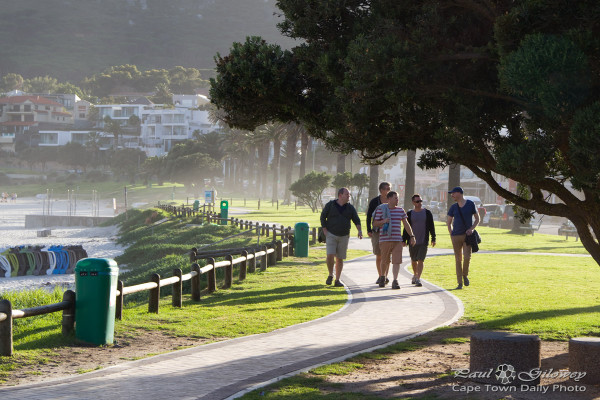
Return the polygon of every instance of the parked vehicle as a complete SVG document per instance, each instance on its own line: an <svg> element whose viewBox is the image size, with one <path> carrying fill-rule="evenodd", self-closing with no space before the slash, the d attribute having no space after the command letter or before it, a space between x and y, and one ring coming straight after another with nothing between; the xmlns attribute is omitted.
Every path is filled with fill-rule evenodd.
<svg viewBox="0 0 600 400"><path fill-rule="evenodd" d="M481 225L490 225L490 218L493 212L494 213L496 210L501 209L501 214L503 211L503 205L495 204L484 204L483 207L484 207L486 211L485 215L481 218Z"/></svg>
<svg viewBox="0 0 600 400"><path fill-rule="evenodd" d="M468 195L469 196L464 196L465 199L473 201L478 211L481 220L482 219L483 219L486 213L486 211L484 207L480 198L476 196L472 196Z"/></svg>
<svg viewBox="0 0 600 400"><path fill-rule="evenodd" d="M491 227L506 229L512 229L514 224L514 211L512 205L498 205L500 206L491 212L488 221L488 225Z"/></svg>

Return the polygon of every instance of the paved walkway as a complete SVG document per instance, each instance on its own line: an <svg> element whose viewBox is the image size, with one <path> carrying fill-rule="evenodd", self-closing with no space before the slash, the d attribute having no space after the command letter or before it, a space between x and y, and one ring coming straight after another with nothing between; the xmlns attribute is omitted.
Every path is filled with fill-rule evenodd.
<svg viewBox="0 0 600 400"><path fill-rule="evenodd" d="M130 400L168 399L220 399L233 398L251 389L324 363L342 360L352 355L392 344L456 321L464 312L460 301L450 293L426 282L420 289L409 284L410 275L402 269L401 290L393 290L389 287L380 288L374 284L376 277L373 255L346 262L342 279L347 286L350 301L339 311L320 319L267 333L220 342L131 362L74 377L35 384L0 389L1 400L52 399L88 399L92 400L123 398ZM370 248L369 240L354 240L351 248ZM431 253L449 253L449 250L436 250Z"/></svg>

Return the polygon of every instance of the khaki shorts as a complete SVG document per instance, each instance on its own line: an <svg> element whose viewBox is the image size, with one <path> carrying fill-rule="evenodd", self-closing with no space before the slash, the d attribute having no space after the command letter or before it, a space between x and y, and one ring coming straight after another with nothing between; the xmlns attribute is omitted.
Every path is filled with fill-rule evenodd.
<svg viewBox="0 0 600 400"><path fill-rule="evenodd" d="M335 254L337 259L345 259L347 255L347 249L349 241L349 235L343 236L337 236L333 234L328 231L326 235L326 247L327 255Z"/></svg>
<svg viewBox="0 0 600 400"><path fill-rule="evenodd" d="M403 241L383 241L385 242L380 242L380 246L382 254L382 264L386 266L389 265L390 259L390 255L392 264L398 264L402 263L402 257Z"/></svg>
<svg viewBox="0 0 600 400"><path fill-rule="evenodd" d="M379 232L372 231L372 236L370 237L372 245L373 253L375 255L379 255L381 254L381 250L379 244L379 240L380 236Z"/></svg>

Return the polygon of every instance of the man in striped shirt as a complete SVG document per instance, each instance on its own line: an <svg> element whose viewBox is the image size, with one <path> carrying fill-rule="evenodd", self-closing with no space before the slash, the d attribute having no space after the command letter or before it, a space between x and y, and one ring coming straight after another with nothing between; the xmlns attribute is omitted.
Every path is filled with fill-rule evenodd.
<svg viewBox="0 0 600 400"><path fill-rule="evenodd" d="M380 205L375 212L373 226L380 227L389 222L389 226L385 235L383 231L381 231L379 240L381 253L381 260L380 271L384 274L380 277L379 284L380 287L385 287L389 269L390 259L393 266L393 276L392 289L401 289L397 280L402 259L402 248L403 244L402 233L402 224L410 237L409 242L411 246L415 245L415 237L411 227L407 220L407 215L405 211L402 207L398 207L398 194L391 190L387 195L388 203ZM389 217L385 217L388 213L383 207L389 208Z"/></svg>

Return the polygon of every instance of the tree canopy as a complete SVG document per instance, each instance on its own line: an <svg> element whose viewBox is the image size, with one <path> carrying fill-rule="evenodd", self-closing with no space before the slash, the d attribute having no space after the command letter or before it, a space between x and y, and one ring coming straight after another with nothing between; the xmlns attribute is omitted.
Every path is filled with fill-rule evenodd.
<svg viewBox="0 0 600 400"><path fill-rule="evenodd" d="M515 0L442 2L434 0L278 0L285 19L279 26L283 34L304 41L289 52L256 38L234 44L229 55L216 57L217 77L211 81L211 100L226 113L225 119L229 124L249 129L272 120L300 122L331 147L343 151L360 150L365 158L381 159L405 150L425 149L418 165L432 168L457 163L469 168L501 196L521 207L544 214L566 217L573 221L587 250L600 264L600 246L596 238L600 235L600 62L600 3L594 0L570 1ZM498 185L495 174L503 175L528 187L527 195L512 193Z"/></svg>

